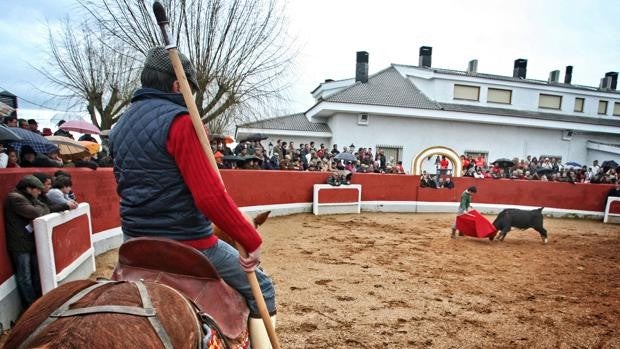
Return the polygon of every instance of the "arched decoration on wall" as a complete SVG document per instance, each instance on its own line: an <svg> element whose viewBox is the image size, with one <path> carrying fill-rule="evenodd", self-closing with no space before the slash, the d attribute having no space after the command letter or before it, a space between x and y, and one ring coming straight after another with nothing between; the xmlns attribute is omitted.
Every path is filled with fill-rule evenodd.
<svg viewBox="0 0 620 349"><path fill-rule="evenodd" d="M453 172L453 176L458 177L462 177L462 169L459 155L453 149L441 146L433 146L435 147L430 147L424 150L417 155L412 163L412 174L417 175L421 175L422 171L422 164L425 159L431 156L440 155L446 156L446 157L452 164Z"/></svg>

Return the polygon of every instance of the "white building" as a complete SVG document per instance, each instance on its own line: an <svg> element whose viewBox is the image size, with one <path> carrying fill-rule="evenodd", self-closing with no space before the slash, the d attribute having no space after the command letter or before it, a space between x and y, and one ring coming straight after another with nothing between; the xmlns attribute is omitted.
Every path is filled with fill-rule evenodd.
<svg viewBox="0 0 620 349"><path fill-rule="evenodd" d="M526 79L527 60L516 59L512 77L477 73L477 61L471 61L467 71L431 68L432 48L421 47L419 66L394 64L373 75L368 77L368 52L357 52L356 78L321 83L312 93L317 103L304 113L269 119L236 126L238 139L250 133L260 132L270 137L266 142L273 142L277 139L306 143L312 140L319 144L363 147L384 149L387 155L401 160L409 173L420 173L431 155L444 154L455 164L462 153L484 153L488 159L534 156L551 156L591 166L593 160L614 160L620 163L620 92L616 90L618 73L608 72L598 88L571 84L572 66L566 67L564 82L559 81L560 71L551 72L547 81Z"/></svg>

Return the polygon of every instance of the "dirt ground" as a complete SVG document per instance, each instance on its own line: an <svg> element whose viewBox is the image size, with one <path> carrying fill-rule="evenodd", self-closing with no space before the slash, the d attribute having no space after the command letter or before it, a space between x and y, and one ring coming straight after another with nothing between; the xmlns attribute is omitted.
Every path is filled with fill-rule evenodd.
<svg viewBox="0 0 620 349"><path fill-rule="evenodd" d="M620 227L587 220L545 218L545 226L549 232L549 244L543 245L536 231L511 231L503 243L465 237L454 240L448 238L454 214L418 214L364 213L359 215L317 216L306 214L270 218L261 228L264 240L263 265L272 276L277 286L278 321L277 330L283 348L620 348ZM109 276L116 260L116 250L97 257L98 270L95 276Z"/></svg>

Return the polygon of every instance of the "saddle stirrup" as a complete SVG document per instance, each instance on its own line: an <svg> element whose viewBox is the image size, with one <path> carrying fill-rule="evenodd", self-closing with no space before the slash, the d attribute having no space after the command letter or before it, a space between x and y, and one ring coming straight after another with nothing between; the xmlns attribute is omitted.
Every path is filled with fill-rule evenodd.
<svg viewBox="0 0 620 349"><path fill-rule="evenodd" d="M251 345L252 349L270 349L272 348L270 340L267 331L263 322L262 318L250 318L248 321L248 327L250 338ZM270 318L275 330L276 324L276 316L274 315Z"/></svg>

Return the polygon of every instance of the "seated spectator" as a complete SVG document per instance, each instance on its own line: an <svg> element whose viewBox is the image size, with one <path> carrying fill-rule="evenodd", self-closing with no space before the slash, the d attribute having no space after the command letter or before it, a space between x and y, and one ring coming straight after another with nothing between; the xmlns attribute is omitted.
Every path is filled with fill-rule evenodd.
<svg viewBox="0 0 620 349"><path fill-rule="evenodd" d="M39 134L41 134L41 133L38 129L38 124L36 120L34 119L30 119L26 122L28 122L29 130L32 132Z"/></svg>
<svg viewBox="0 0 620 349"><path fill-rule="evenodd" d="M476 167L476 169L474 173L473 172L473 177L477 179L482 179L484 178L484 174L482 173L482 169L480 167Z"/></svg>
<svg viewBox="0 0 620 349"><path fill-rule="evenodd" d="M402 165L402 161L398 161L396 165L393 167L393 171L395 167L395 169L396 173L400 174L404 174L405 173L404 169Z"/></svg>
<svg viewBox="0 0 620 349"><path fill-rule="evenodd" d="M71 202L75 202L69 195L71 192L72 187L72 183L71 178L64 176L59 176L54 179L52 187L46 194L47 199L53 204L58 205L64 204L68 204Z"/></svg>
<svg viewBox="0 0 620 349"><path fill-rule="evenodd" d="M48 136L52 136L52 133L50 128L43 128L43 131L42 129L41 135L45 137Z"/></svg>
<svg viewBox="0 0 620 349"><path fill-rule="evenodd" d="M420 178L420 187L426 188L430 188L431 186L431 182L433 182L433 186L434 185L434 181L431 180L430 175L426 173L425 174L425 170L423 174Z"/></svg>
<svg viewBox="0 0 620 349"><path fill-rule="evenodd" d="M62 167L57 162L51 159L47 156L43 154L37 154L32 147L28 145L24 145L21 149L20 166L23 167Z"/></svg>
<svg viewBox="0 0 620 349"><path fill-rule="evenodd" d="M17 168L21 167L19 164L18 160L17 151L11 148L9 148L8 152L7 150L8 155L8 159L7 168Z"/></svg>
<svg viewBox="0 0 620 349"><path fill-rule="evenodd" d="M451 189L454 188L454 182L451 181L451 176L447 176L445 179L443 184L443 188Z"/></svg>
<svg viewBox="0 0 620 349"><path fill-rule="evenodd" d="M76 168L77 167L87 167L93 169L91 170L95 170L98 168L98 164L94 161L93 162L92 158L90 154L88 154L79 159L74 162Z"/></svg>

